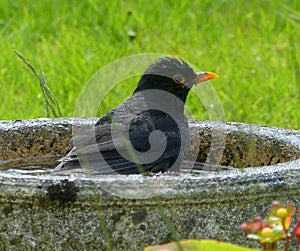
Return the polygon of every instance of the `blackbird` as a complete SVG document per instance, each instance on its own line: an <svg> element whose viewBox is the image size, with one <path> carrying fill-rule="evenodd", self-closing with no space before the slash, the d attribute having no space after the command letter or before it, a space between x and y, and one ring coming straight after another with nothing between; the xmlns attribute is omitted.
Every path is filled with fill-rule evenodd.
<svg viewBox="0 0 300 251"><path fill-rule="evenodd" d="M99 119L92 130L74 137L72 141L74 146L67 156L59 160L60 164L55 168L55 172L72 172L76 170L88 170L94 174L136 174L150 172L179 171L182 162L185 149L189 142L190 135L187 119L184 114L184 106L190 89L198 83L217 77L213 72L195 72L182 58L168 57L162 57L150 65L146 70L139 81L131 97Z"/></svg>

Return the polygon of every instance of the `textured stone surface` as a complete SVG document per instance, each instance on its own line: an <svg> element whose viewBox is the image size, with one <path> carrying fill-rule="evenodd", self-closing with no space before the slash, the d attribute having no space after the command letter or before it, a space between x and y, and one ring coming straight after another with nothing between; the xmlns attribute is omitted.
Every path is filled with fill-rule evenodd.
<svg viewBox="0 0 300 251"><path fill-rule="evenodd" d="M4 169L10 167L20 167L28 165L33 165L52 166L57 164L56 160L66 154L71 147L70 142L72 135L72 129L78 130L82 129L83 130L87 129L94 124L94 119L61 119L45 119L27 120L5 121L0 122L0 169Z"/></svg>
<svg viewBox="0 0 300 251"><path fill-rule="evenodd" d="M169 219L179 239L194 238L200 239L211 238L246 245L253 245L253 241L247 241L238 228L241 222L258 214L265 216L273 200L279 200L284 203L289 202L300 205L300 159L300 135L299 131L230 123L208 122L195 122L191 124L193 133L200 133L202 140L199 150L199 160L206 160L209 154L210 136L213 131L226 136L225 150L220 163L235 166L253 166L249 168L235 168L229 171L203 172L197 175L184 173L175 175L165 174L152 177L142 177L141 175L88 177L82 174L69 176L37 175L23 174L3 169L14 167L3 164L0 176L0 250L106 250L110 247L114 250L140 250L150 244L172 241L172 231L166 218ZM71 135L71 124L85 128L91 125L91 120L75 120L58 119L17 122L3 122L0 126L0 160L35 156L42 159L43 154L48 153L52 162L70 147L68 143ZM58 138L51 148L49 139L54 135ZM25 163L35 162L41 164L34 158L25 158ZM30 138L39 140L34 141L35 146L27 147ZM223 143L216 141L215 147L222 149ZM36 151L43 141L44 151ZM149 197L149 193L160 194L160 197ZM17 167L25 164L17 161ZM129 198L136 196L142 199ZM116 191L117 196L110 192ZM22 128L21 123L27 126Z"/></svg>

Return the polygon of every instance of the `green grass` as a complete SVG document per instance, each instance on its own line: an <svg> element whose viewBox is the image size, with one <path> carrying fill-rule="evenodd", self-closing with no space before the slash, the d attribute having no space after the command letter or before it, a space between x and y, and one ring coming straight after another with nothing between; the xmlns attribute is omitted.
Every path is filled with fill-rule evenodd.
<svg viewBox="0 0 300 251"><path fill-rule="evenodd" d="M0 5L0 119L20 119L46 117L45 103L37 79L18 57L14 54L14 50L21 52L32 64L36 69L45 73L49 87L59 103L64 116L69 117L73 115L74 105L79 94L84 85L95 72L107 64L122 57L140 53L152 52L169 54L182 57L202 70L219 73L219 78L212 81L223 105L227 121L235 121L300 129L299 93L300 89L299 70L300 4L299 0L281 1L270 0L258 1L204 1L153 1L146 3L142 1L62 1L58 0L28 1L15 1L1 0ZM135 87L132 79L111 92L100 110L100 115L115 106L128 96ZM199 119L207 119L207 113L192 94L188 103L193 113L197 113ZM129 35L133 31L136 35L133 40Z"/></svg>

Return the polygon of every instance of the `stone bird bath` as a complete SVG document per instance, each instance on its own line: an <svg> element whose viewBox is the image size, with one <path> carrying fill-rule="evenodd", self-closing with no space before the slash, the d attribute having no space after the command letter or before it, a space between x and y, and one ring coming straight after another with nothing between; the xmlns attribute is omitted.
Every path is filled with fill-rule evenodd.
<svg viewBox="0 0 300 251"><path fill-rule="evenodd" d="M198 151L198 161L204 162L214 156L210 151L212 134L214 136L215 148L224 153L218 157L222 166L231 166L230 170L204 171L194 174L187 173L177 174L164 174L147 177L140 175L123 176L115 175L93 177L85 174L59 176L50 174L51 169L57 164L56 160L70 149L69 141L72 135L72 128L85 129L94 124L94 119L39 119L19 121L0 121L0 250L110 250L141 250L149 244L170 242L175 232L179 239L195 238L200 239L215 239L243 245L252 245L238 229L240 223L258 214L265 216L269 210L273 200L278 200L284 203L292 202L296 205L300 205L300 132L298 131L234 123L210 122L191 122L192 135L200 135L201 142L199 148L195 149L193 142L187 151ZM223 146L218 140L218 135L223 137ZM149 190L159 196L149 196Z"/></svg>

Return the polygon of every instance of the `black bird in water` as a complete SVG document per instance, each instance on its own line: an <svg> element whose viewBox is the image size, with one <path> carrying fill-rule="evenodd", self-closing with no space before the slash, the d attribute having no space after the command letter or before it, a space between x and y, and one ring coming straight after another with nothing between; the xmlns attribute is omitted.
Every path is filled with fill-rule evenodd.
<svg viewBox="0 0 300 251"><path fill-rule="evenodd" d="M95 125L94 129L86 133L73 137L73 148L66 157L60 159L60 163L54 171L64 171L71 172L75 169L86 169L95 174L135 174L149 172L179 171L185 149L189 142L190 135L187 119L184 114L184 106L190 89L198 83L217 77L215 73L205 72L196 73L186 62L179 58L169 57L162 57L149 66L140 79L136 88L131 97L99 119Z"/></svg>

